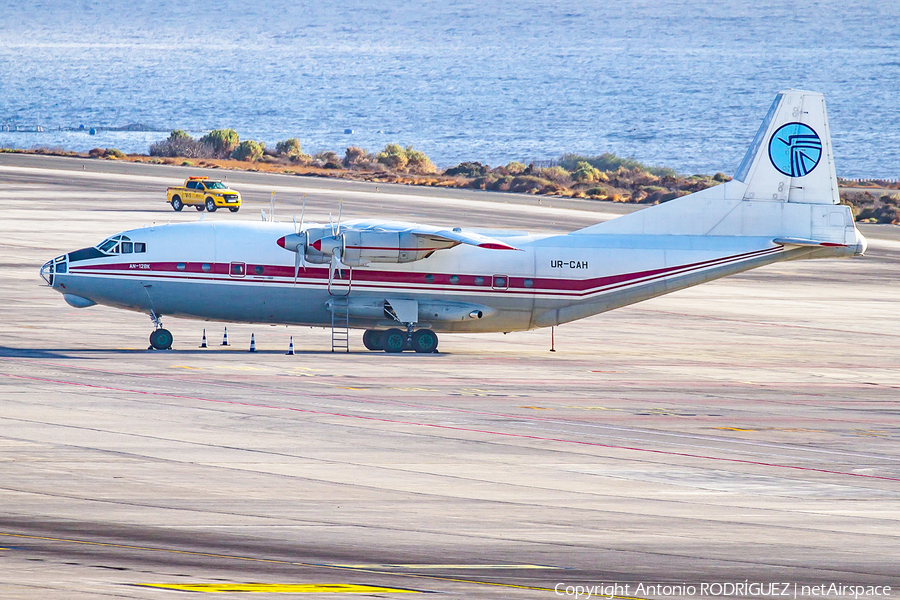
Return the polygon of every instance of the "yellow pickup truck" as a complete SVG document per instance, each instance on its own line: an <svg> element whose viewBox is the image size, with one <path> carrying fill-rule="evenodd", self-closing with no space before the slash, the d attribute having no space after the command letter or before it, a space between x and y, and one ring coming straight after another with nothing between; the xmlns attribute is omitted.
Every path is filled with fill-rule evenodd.
<svg viewBox="0 0 900 600"><path fill-rule="evenodd" d="M240 193L229 188L219 180L211 180L207 177L189 177L185 182L184 186L172 187L167 188L167 201L175 211L181 211L184 206L193 206L199 211L215 212L219 207L226 208L232 212L236 212L240 209L242 198Z"/></svg>

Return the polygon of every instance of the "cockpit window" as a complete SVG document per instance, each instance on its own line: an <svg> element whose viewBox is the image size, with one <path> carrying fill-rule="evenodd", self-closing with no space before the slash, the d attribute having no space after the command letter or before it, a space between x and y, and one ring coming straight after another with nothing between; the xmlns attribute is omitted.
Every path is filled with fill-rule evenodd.
<svg viewBox="0 0 900 600"><path fill-rule="evenodd" d="M122 253L143 252L147 251L145 243L132 243L129 237L122 235L117 235L106 240L96 247L100 251L109 255ZM138 249L139 246L143 249Z"/></svg>

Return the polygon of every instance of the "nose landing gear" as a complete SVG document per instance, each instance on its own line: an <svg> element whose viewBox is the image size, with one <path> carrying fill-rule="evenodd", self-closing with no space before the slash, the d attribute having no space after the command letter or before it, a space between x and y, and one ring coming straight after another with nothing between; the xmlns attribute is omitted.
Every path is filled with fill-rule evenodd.
<svg viewBox="0 0 900 600"><path fill-rule="evenodd" d="M166 350L171 349L173 338L172 334L167 330L163 328L160 328L155 330L151 333L149 338L152 349L159 350Z"/></svg>
<svg viewBox="0 0 900 600"><path fill-rule="evenodd" d="M150 317L156 328L150 335L149 339L150 343L150 349L159 350L167 350L172 348L173 338L171 332L164 328L158 315L152 310L150 312Z"/></svg>

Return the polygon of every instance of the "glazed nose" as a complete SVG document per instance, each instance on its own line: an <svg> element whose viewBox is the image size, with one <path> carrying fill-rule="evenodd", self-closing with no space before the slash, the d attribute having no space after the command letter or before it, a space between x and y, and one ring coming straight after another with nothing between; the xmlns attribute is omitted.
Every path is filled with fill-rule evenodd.
<svg viewBox="0 0 900 600"><path fill-rule="evenodd" d="M57 274L63 274L67 273L67 255L62 255L44 264L40 270L40 276L53 288Z"/></svg>

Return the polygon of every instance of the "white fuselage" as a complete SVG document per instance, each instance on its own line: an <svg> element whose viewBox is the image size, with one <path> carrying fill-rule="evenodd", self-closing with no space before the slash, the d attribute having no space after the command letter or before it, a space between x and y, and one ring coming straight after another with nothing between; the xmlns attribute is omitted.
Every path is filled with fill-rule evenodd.
<svg viewBox="0 0 900 600"><path fill-rule="evenodd" d="M549 326L592 315L744 270L786 259L852 255L851 248L786 248L767 237L581 233L535 236L520 232L494 236L518 250L498 250L461 245L434 253L428 258L405 264L372 264L342 271L330 281L328 264L306 265L295 272L294 256L275 242L295 230L291 224L263 222L201 222L148 227L122 232L133 244L143 243L145 252L81 258L77 252L67 255L64 269L56 268L51 284L74 305L103 304L142 312L210 320L326 326L331 324L330 303L334 297L348 297L351 327L380 328L398 325L384 313L385 300L414 300L419 303L418 326L441 331L514 331Z"/></svg>

